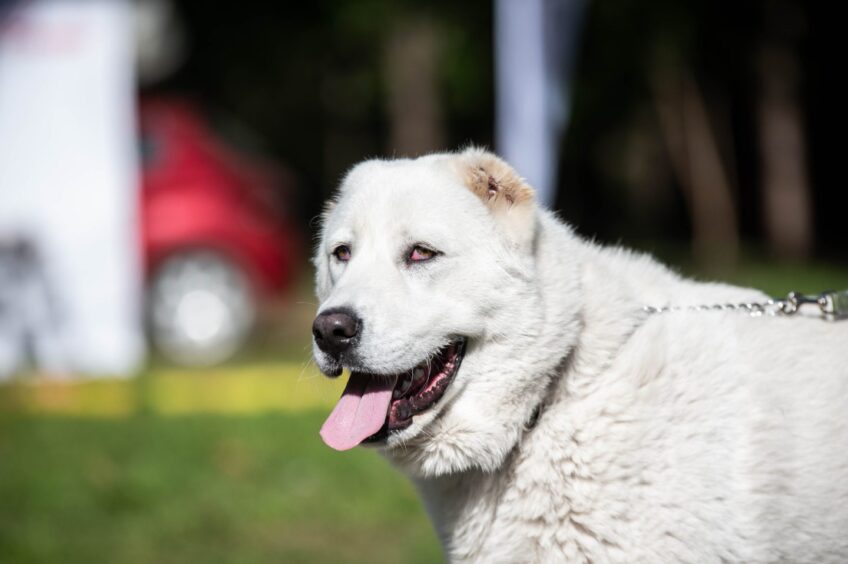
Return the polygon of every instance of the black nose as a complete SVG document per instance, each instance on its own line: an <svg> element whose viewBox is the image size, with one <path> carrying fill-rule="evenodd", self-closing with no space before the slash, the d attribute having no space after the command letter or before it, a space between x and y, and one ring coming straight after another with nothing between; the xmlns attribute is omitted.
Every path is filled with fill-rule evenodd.
<svg viewBox="0 0 848 564"><path fill-rule="evenodd" d="M338 356L349 349L359 333L361 326L361 321L352 311L344 309L331 309L318 315L313 323L313 335L316 343L321 350L334 356Z"/></svg>

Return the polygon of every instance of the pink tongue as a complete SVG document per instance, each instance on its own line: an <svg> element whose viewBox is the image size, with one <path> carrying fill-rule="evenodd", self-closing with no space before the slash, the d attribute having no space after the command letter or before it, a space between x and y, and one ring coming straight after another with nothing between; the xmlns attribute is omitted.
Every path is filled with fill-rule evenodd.
<svg viewBox="0 0 848 564"><path fill-rule="evenodd" d="M320 430L321 437L328 446L340 451L348 450L360 444L363 440L377 432L384 424L392 397L392 393L397 377L375 377L353 372L350 377L342 396Z"/></svg>

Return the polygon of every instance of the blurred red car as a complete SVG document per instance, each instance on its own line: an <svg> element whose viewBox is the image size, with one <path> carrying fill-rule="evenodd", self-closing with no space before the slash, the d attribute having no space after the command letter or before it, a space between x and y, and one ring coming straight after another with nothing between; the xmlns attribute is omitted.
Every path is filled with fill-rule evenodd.
<svg viewBox="0 0 848 564"><path fill-rule="evenodd" d="M261 302L288 289L297 276L302 239L290 214L295 182L280 168L250 157L223 142L191 104L178 100L150 99L140 102L140 141L142 160L141 220L143 252L148 291L146 306L149 329L153 343L168 358L182 364L212 364L223 361L237 351L250 333Z"/></svg>

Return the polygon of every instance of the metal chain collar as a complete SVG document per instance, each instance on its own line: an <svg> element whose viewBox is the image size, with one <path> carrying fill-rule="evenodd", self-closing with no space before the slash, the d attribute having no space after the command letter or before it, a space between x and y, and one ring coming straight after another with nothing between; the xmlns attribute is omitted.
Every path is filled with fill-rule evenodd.
<svg viewBox="0 0 848 564"><path fill-rule="evenodd" d="M682 306L644 306L642 310L649 314L655 314L685 311L743 311L754 317L766 315L771 316L790 316L796 314L804 305L818 305L822 318L833 321L848 318L848 289L840 292L832 291L827 291L817 295L808 295L795 292L791 292L784 298L771 299L761 302L728 303L722 304Z"/></svg>

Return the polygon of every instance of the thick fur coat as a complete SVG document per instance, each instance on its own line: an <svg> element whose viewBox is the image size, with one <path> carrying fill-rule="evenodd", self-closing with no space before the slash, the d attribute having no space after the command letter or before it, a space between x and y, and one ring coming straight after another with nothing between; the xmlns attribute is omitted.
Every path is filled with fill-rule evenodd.
<svg viewBox="0 0 848 564"><path fill-rule="evenodd" d="M848 324L801 316L754 316L738 311L645 312L644 306L680 306L765 300L760 291L684 279L649 257L588 242L534 202L532 190L506 163L486 152L474 149L410 160L367 161L347 174L337 198L328 208L315 258L320 309L348 307L363 320L354 356L335 358L315 347L316 362L329 375L344 367L379 375L409 370L457 335L467 339L465 358L441 401L377 445L379 450L416 482L450 562L848 562ZM420 265L403 260L409 248L423 242L439 254ZM349 261L337 261L334 252L342 242L350 252Z"/></svg>

